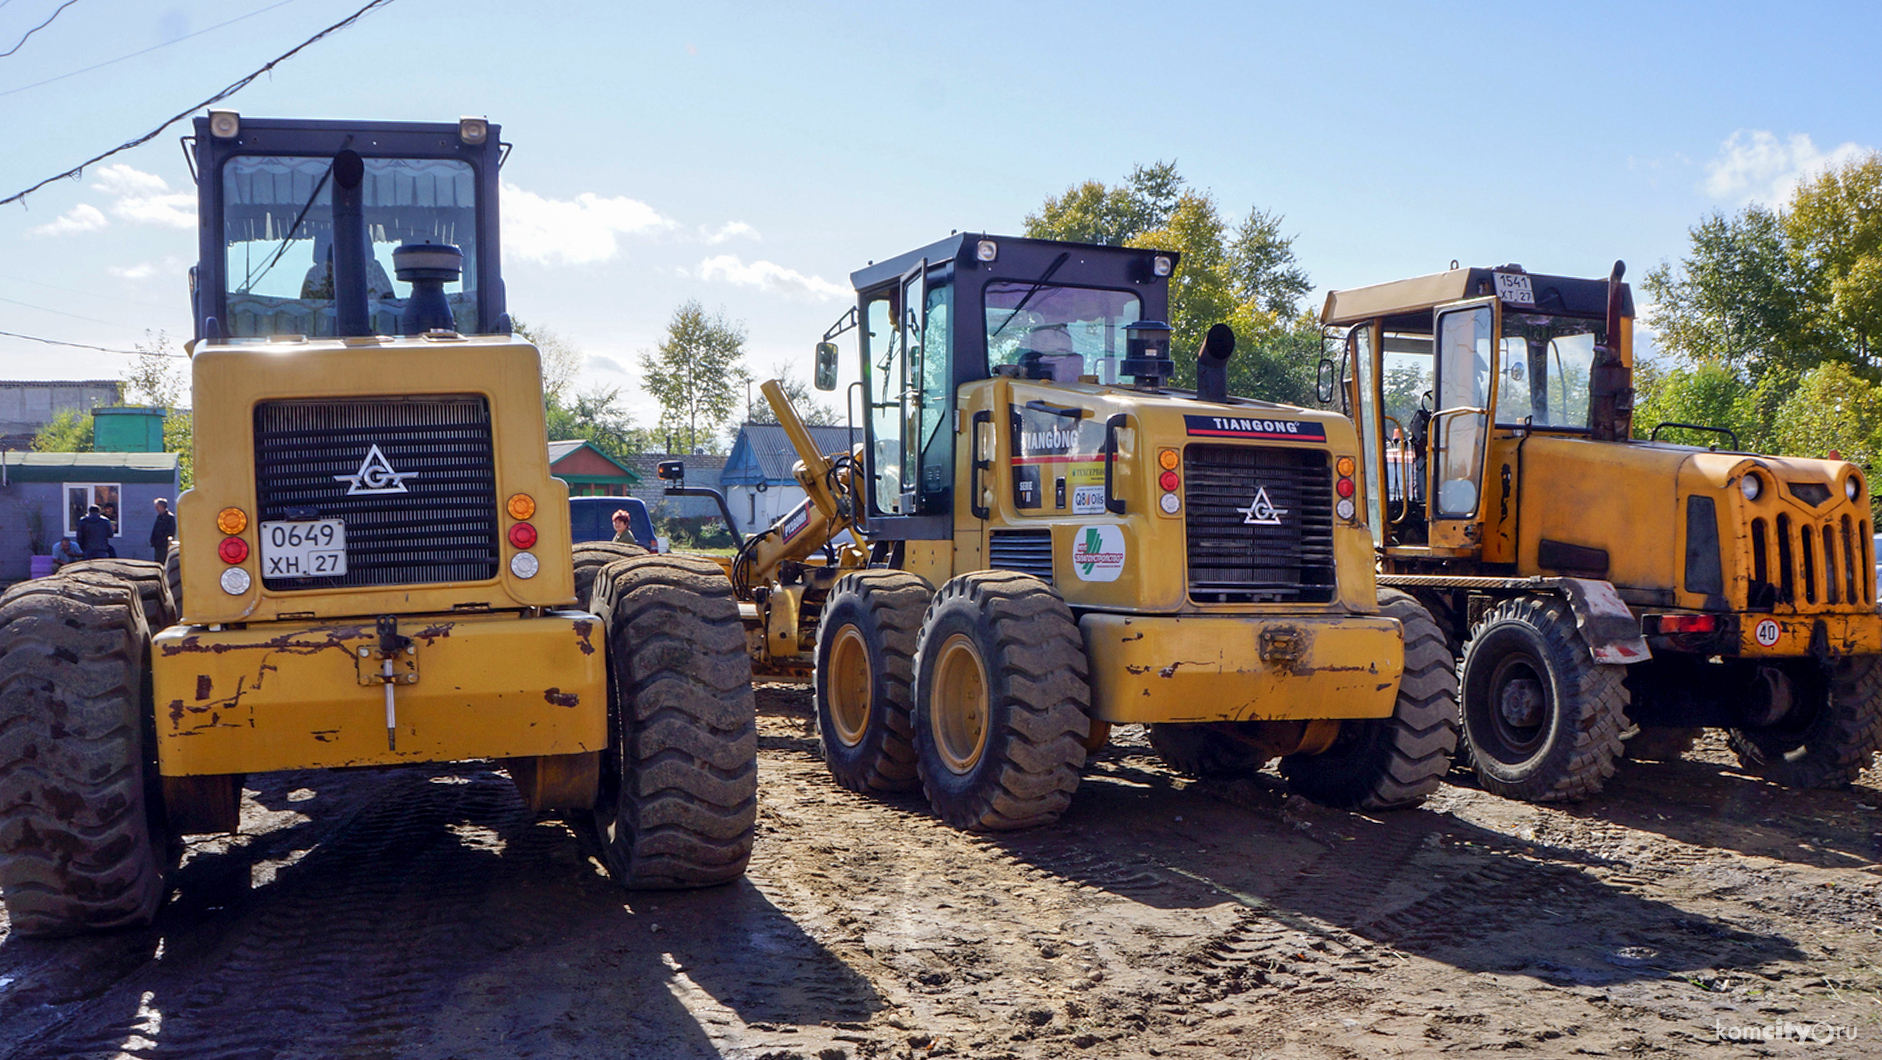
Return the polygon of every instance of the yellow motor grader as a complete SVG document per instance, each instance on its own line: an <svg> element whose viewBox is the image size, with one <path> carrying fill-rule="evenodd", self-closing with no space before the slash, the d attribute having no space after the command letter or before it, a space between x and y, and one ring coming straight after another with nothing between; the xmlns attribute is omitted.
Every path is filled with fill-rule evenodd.
<svg viewBox="0 0 1882 1060"><path fill-rule="evenodd" d="M1869 487L1861 469L1845 461L1743 453L1729 431L1703 425L1657 424L1642 439L1633 437L1633 309L1619 262L1605 280L1529 273L1519 266L1468 268L1329 294L1321 321L1345 332L1344 385L1363 453L1362 496L1383 572L1378 580L1423 600L1459 648L1463 745L1486 789L1530 800L1570 799L1598 791L1622 757L1677 758L1704 726L1724 727L1743 766L1782 784L1815 788L1849 784L1882 746L1882 616L1877 613ZM1698 432L1718 444L1695 446L1657 440L1664 431Z"/></svg>
<svg viewBox="0 0 1882 1060"><path fill-rule="evenodd" d="M192 272L195 483L177 505L181 546L167 565L120 560L78 564L0 596L0 890L14 931L47 935L136 923L154 916L183 834L235 830L243 775L264 771L502 759L530 806L592 820L607 869L627 887L689 887L732 880L743 873L754 833L756 744L749 665L730 585L711 562L599 545L571 550L567 488L549 472L538 350L511 335L498 261L499 128L478 117L451 123L345 123L252 119L224 110L196 120L192 155L199 194L200 260Z"/></svg>
<svg viewBox="0 0 1882 1060"><path fill-rule="evenodd" d="M823 754L837 782L862 792L922 787L937 815L960 828L1011 829L1052 821L1068 806L1086 759L1118 724L1148 724L1152 745L1176 768L1202 775L1253 771L1278 757L1291 788L1333 806L1379 808L1415 805L1437 786L1454 748L1454 671L1440 629L1408 594L1375 590L1372 551L1357 488L1360 448L1349 421L1337 415L1229 397L1225 379L1234 335L1219 324L1200 353L1197 390L1174 390L1166 313L1175 253L963 233L853 273L858 302L818 344L817 386L835 388L839 335L854 331L860 378L849 390L863 420L850 451L821 454L775 382L763 389L797 448L804 504L742 545L727 570L747 609L760 673L789 673L811 662Z"/></svg>

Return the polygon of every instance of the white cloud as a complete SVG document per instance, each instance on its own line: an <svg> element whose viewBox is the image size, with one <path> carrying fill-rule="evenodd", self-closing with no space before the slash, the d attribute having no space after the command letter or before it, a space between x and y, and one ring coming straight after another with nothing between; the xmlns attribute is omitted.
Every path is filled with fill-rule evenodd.
<svg viewBox="0 0 1882 1060"><path fill-rule="evenodd" d="M27 234L39 236L57 236L97 230L107 227L108 221L103 213L91 205L81 203L53 221L46 224L28 229Z"/></svg>
<svg viewBox="0 0 1882 1060"><path fill-rule="evenodd" d="M703 260L696 273L699 279L710 281L716 280L788 294L826 300L849 298L854 294L849 288L766 261L756 261L747 265L734 255L721 255Z"/></svg>
<svg viewBox="0 0 1882 1060"><path fill-rule="evenodd" d="M1784 140L1767 130L1739 130L1723 143L1718 156L1705 164L1707 175L1703 187L1713 198L1741 205L1757 202L1772 205L1782 203L1801 182L1859 157L1871 150L1849 141L1826 151L1818 149L1807 134L1795 134Z"/></svg>
<svg viewBox="0 0 1882 1060"><path fill-rule="evenodd" d="M159 176L137 170L127 165L119 164L103 167L96 172L97 180L89 186L114 198L108 209L114 216L132 223L187 229L196 227L196 196L191 193L170 193L167 182Z"/></svg>
<svg viewBox="0 0 1882 1060"><path fill-rule="evenodd" d="M587 191L570 200L549 199L511 184L503 184L503 242L506 257L549 264L588 264L612 259L619 251L617 236L649 233L670 228L675 224L644 203L624 197L603 197Z"/></svg>
<svg viewBox="0 0 1882 1060"><path fill-rule="evenodd" d="M626 374L626 369L615 359L599 355L590 355L586 362L586 368L590 371Z"/></svg>
<svg viewBox="0 0 1882 1060"><path fill-rule="evenodd" d="M130 280L142 280L154 275L157 271L156 266L148 262L143 262L129 267L109 266L107 272L113 276Z"/></svg>
<svg viewBox="0 0 1882 1060"><path fill-rule="evenodd" d="M725 224L716 229L709 229L704 226L700 226L701 237L706 244L716 245L738 237L745 237L759 242L763 238L754 227L744 222L734 221Z"/></svg>

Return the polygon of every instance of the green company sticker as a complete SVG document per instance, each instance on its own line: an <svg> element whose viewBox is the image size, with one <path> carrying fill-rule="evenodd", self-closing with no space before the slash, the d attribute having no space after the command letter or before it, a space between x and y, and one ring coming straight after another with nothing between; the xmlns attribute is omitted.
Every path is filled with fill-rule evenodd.
<svg viewBox="0 0 1882 1060"><path fill-rule="evenodd" d="M1123 569L1126 550L1122 527L1115 525L1093 525L1084 527L1074 543L1072 562L1076 575L1083 581L1116 581Z"/></svg>

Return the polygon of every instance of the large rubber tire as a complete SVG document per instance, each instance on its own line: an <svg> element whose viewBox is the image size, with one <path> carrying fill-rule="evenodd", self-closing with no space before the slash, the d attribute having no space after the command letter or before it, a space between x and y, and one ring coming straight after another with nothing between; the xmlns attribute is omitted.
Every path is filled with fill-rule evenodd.
<svg viewBox="0 0 1882 1060"><path fill-rule="evenodd" d="M174 607L179 621L183 611L183 591L180 558L180 548L174 540L169 543L163 566L165 581L169 589Z"/></svg>
<svg viewBox="0 0 1882 1060"><path fill-rule="evenodd" d="M59 935L148 923L162 902L171 841L165 836L149 731L148 630L131 589L95 573L88 577L55 576L23 583L0 597L0 889L13 930L25 935Z"/></svg>
<svg viewBox="0 0 1882 1060"><path fill-rule="evenodd" d="M818 731L826 767L841 786L859 792L909 790L919 785L913 729L914 656L925 610L934 594L933 586L916 574L894 570L863 570L843 576L827 598L818 628L814 682Z"/></svg>
<svg viewBox="0 0 1882 1060"><path fill-rule="evenodd" d="M736 601L721 568L702 557L646 555L609 564L596 575L592 601L607 630L609 657L610 745L603 762L601 793L594 816L597 838L611 876L629 889L691 888L730 882L744 873L752 846L756 819L757 749L751 667Z"/></svg>
<svg viewBox="0 0 1882 1060"><path fill-rule="evenodd" d="M1704 729L1696 727L1642 726L1623 736L1623 756L1631 760L1662 762L1677 761L1691 749Z"/></svg>
<svg viewBox="0 0 1882 1060"><path fill-rule="evenodd" d="M597 574L608 565L619 560L635 558L650 554L644 547L609 541L591 541L576 543L572 549L572 558L577 605L588 610L593 586Z"/></svg>
<svg viewBox="0 0 1882 1060"><path fill-rule="evenodd" d="M1576 799L1597 793L1616 769L1630 696L1623 682L1624 667L1595 663L1566 603L1550 597L1525 597L1498 602L1479 621L1466 648L1460 678L1463 729L1481 785L1494 794L1535 802Z"/></svg>
<svg viewBox="0 0 1882 1060"><path fill-rule="evenodd" d="M127 584L136 592L148 629L153 633L169 627L176 622L178 609L168 583L164 564L132 559L107 558L73 562L62 568L60 573L69 576L89 574L102 575Z"/></svg>
<svg viewBox="0 0 1882 1060"><path fill-rule="evenodd" d="M1156 723L1147 726L1149 743L1162 761L1174 771L1198 778L1231 778L1248 776L1260 771L1268 763L1268 757L1220 726L1212 724Z"/></svg>
<svg viewBox="0 0 1882 1060"><path fill-rule="evenodd" d="M1815 709L1793 712L1793 716L1768 727L1729 729L1728 740L1744 768L1775 782L1792 788L1823 789L1847 786L1872 764L1876 752L1882 749L1882 657L1864 656L1838 660L1818 682L1819 689L1810 695Z"/></svg>
<svg viewBox="0 0 1882 1060"><path fill-rule="evenodd" d="M978 830L1010 830L1052 823L1065 810L1080 781L1090 729L1090 695L1082 637L1064 600L1041 579L1009 571L980 571L952 579L935 595L924 617L915 658L915 741L921 785L935 814L954 827Z"/></svg>
<svg viewBox="0 0 1882 1060"><path fill-rule="evenodd" d="M1390 588L1377 591L1382 614L1397 620L1403 629L1404 667L1391 717L1345 720L1333 746L1321 753L1284 756L1280 767L1292 791L1320 804L1345 809L1383 810L1416 806L1437 789L1450 767L1458 740L1456 729L1458 683L1454 657L1442 629L1418 601L1406 593Z"/></svg>

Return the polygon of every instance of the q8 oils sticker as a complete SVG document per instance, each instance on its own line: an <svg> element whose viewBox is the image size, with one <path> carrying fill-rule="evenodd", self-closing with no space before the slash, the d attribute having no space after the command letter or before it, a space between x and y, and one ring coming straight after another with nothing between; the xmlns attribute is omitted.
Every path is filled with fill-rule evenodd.
<svg viewBox="0 0 1882 1060"><path fill-rule="evenodd" d="M1121 527L1116 525L1087 525L1076 528L1071 561L1076 576L1083 581L1106 582L1117 580L1123 569L1126 557L1125 538Z"/></svg>

